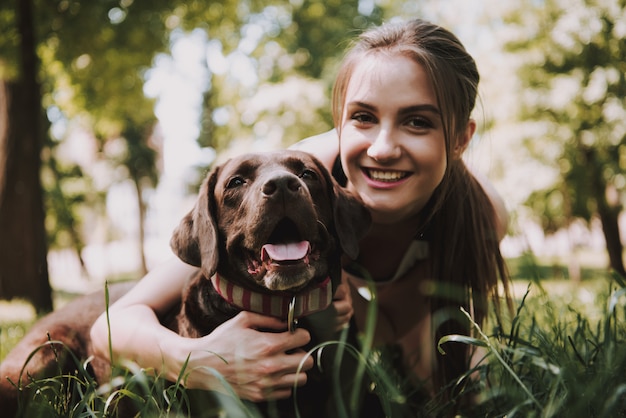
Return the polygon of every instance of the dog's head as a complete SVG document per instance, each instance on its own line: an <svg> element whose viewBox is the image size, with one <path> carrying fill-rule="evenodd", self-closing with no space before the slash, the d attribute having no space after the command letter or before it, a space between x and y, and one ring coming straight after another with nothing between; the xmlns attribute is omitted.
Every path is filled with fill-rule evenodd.
<svg viewBox="0 0 626 418"><path fill-rule="evenodd" d="M359 241L365 234L370 224L370 214L358 201L339 186L320 162L309 154L298 151L281 151L272 153L248 154L234 158L213 169L202 185L196 205L183 219L173 234L171 245L177 256L190 265L201 267L205 276L210 277L216 272L244 286L256 286L271 290L296 291L305 287L313 280L322 280L330 275L336 284L340 273L341 253L353 259L358 255Z"/></svg>

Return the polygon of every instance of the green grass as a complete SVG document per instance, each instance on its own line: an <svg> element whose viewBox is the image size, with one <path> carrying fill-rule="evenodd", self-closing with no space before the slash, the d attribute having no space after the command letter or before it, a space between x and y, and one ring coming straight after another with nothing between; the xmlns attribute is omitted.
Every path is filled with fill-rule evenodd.
<svg viewBox="0 0 626 418"><path fill-rule="evenodd" d="M570 294L565 294L566 303L556 295L537 284L520 303L516 314L506 329L493 329L490 338L482 338L482 342L488 342L490 355L489 363L480 367L481 383L479 401L476 409L468 416L571 417L617 417L626 416L626 349L626 311L624 307L626 285L621 278L605 275L605 280L597 279L593 287L604 287L604 291L599 291L595 296L594 304L583 305L580 300L570 297L577 288L570 288Z"/></svg>
<svg viewBox="0 0 626 418"><path fill-rule="evenodd" d="M626 281L601 269L585 269L580 283L549 278L555 267L542 265L528 257L510 262L515 279L516 313L499 325L492 321L481 329L477 327L476 338L447 337L466 343L484 347L487 357L459 383L460 394L474 393L473 405L461 407L460 417L626 417ZM74 375L32 382L39 389L34 397L35 410L29 412L28 416L59 416L94 417L111 416L120 398L130 400L141 412L141 416L183 416L191 399L181 385L172 385L133 364L117 369L110 382L97 386L85 370L83 363L76 359L79 371ZM363 356L364 372L372 376L391 416L398 416L395 411L409 408L411 416L437 416L445 414L457 400L444 401L440 398L424 401L409 390L405 380L392 370L396 353L378 350L358 352L349 346L344 350L350 355ZM219 395L209 401L217 417L220 411L230 411L228 416L255 416L253 406ZM8 347L17 341L30 324L2 324L0 330L1 354L6 354Z"/></svg>

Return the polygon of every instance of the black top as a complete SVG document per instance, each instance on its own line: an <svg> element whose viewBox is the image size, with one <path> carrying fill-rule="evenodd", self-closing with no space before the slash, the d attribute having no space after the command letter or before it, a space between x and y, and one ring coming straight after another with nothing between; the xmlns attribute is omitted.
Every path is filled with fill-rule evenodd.
<svg viewBox="0 0 626 418"><path fill-rule="evenodd" d="M340 185L344 188L347 184L347 178L343 169L340 158L341 157L337 156L333 164L331 174L335 179L338 183Z"/></svg>

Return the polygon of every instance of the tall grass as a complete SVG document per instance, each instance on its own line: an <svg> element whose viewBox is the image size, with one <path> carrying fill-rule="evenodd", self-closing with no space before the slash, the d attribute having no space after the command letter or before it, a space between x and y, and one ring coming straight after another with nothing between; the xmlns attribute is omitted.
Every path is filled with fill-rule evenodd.
<svg viewBox="0 0 626 418"><path fill-rule="evenodd" d="M569 303L559 303L559 298L542 288L540 282L530 285L507 329L495 328L489 337L480 329L480 339L468 342L486 347L488 351L487 361L476 369L480 374L477 404L467 411L467 416L506 417L626 417L626 310L625 306L626 284L623 278L606 274L603 280L606 291L598 293L595 306L588 306L587 313ZM539 295L530 297L534 285Z"/></svg>
<svg viewBox="0 0 626 418"><path fill-rule="evenodd" d="M327 343L341 348L338 352L360 359L364 372L372 381L373 390L381 399L388 417L423 417L446 416L453 405L459 417L626 417L626 281L621 277L599 272L594 282L599 285L592 303L576 301L568 295L555 295L546 282L534 280L518 301L515 314L504 323L492 321L482 329L475 323L476 337L446 336L440 344L452 340L481 347L485 354L484 360L457 382L459 397L451 400L438 396L426 398L395 370L400 355L389 347L378 349L371 348L369 336L365 335L362 349L358 350L342 341ZM110 381L98 385L89 374L89 360L74 359L77 371L71 375L59 375L54 378L25 380L33 391L22 417L96 417L115 416L120 405L129 404L143 416L155 417L186 416L195 398L179 383L173 385L159 376L132 363L126 363L115 369ZM228 385L224 380L225 394L213 393L202 407L209 416L257 417L259 413L253 405L228 395ZM468 404L461 404L460 399L470 393L474 401ZM351 417L352 405L346 405L344 416ZM576 293L576 286L569 286L567 292Z"/></svg>

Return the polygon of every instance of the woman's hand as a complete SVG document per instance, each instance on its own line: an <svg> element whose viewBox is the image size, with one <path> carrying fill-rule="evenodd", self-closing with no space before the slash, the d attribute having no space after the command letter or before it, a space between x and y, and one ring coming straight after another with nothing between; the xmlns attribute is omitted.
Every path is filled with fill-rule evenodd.
<svg viewBox="0 0 626 418"><path fill-rule="evenodd" d="M131 360L144 369L151 369L174 382L182 375L185 387L210 390L224 390L223 384L213 373L218 372L229 384L238 396L244 399L256 401L289 397L294 386L306 383L306 371L313 367L314 360L300 348L310 341L309 331L298 329L293 334L287 331L287 324L277 319L244 311L218 327L210 334L201 338L188 338L180 336L160 323L156 313L166 313L180 300L181 290L189 276L198 270L175 258L151 272L96 320L91 330L91 340L94 353L106 361L118 362L123 359Z"/></svg>
<svg viewBox="0 0 626 418"><path fill-rule="evenodd" d="M277 319L249 312L241 312L237 316L221 325L210 334L204 337L195 339L188 338L166 339L161 346L169 379L176 379L189 356L182 384L189 388L224 391L223 386L215 376L215 372L219 373L229 384L239 397L255 402L290 397L295 383L300 386L306 383L307 377L305 372L313 366L313 358L300 348L310 341L309 332L303 329L297 329L293 334L287 331L286 323Z"/></svg>
<svg viewBox="0 0 626 418"><path fill-rule="evenodd" d="M350 293L349 285L346 280L342 279L342 283L338 286L333 299L333 305L337 313L336 330L339 331L348 326L354 312L352 304L351 291Z"/></svg>

